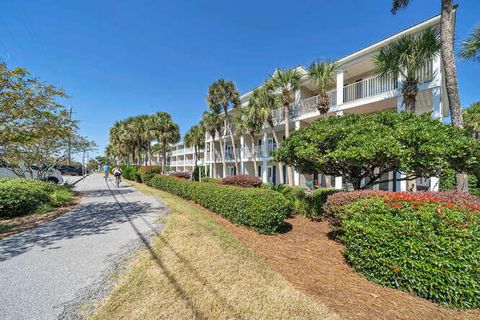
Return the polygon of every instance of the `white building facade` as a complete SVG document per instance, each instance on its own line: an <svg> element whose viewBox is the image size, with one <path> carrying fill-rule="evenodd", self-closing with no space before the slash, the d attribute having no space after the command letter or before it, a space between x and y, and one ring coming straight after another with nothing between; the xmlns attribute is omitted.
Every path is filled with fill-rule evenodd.
<svg viewBox="0 0 480 320"><path fill-rule="evenodd" d="M436 16L365 48L338 60L340 66L336 76L336 83L328 93L330 100L330 108L328 116L339 116L352 113L373 113L388 110L403 110L403 101L401 92L402 78L393 79L376 74L372 59L379 49L407 34L415 34L427 27L437 27L440 23L440 16ZM279 167L269 154L276 148L271 129L265 126L255 137L255 150L251 150L251 135L241 135L235 137L240 173L259 176L267 183L279 184ZM422 69L419 75L421 81L417 98L416 113L431 112L433 117L441 119L448 116L448 100L445 93L445 82L440 52L436 57ZM289 118L291 131L306 127L321 116L314 106L318 95L313 82L309 78L307 69L300 65L297 69L302 76L302 82L295 95ZM220 136L212 137L207 134L201 161L199 163L207 168L210 175L215 171L218 178L223 178L223 172L220 154L220 138L225 150L225 160L227 167L227 175L235 174L232 146L228 132L224 130ZM169 155L170 165L176 171L193 171L194 159L193 150L184 148L182 144L176 144ZM321 187L346 188L342 177L328 177L294 172L293 185L305 185L310 181L317 179ZM283 109L273 111L275 131L280 141L284 136L284 122ZM406 191L406 181L394 181L375 186L375 189L395 191ZM439 182L437 178L417 180L418 189L437 190ZM242 107L247 105L252 91L241 96ZM257 167L254 169L253 158L255 153ZM211 153L211 144L216 151L215 155ZM390 173L390 178L400 173ZM287 177L285 165L283 177Z"/></svg>

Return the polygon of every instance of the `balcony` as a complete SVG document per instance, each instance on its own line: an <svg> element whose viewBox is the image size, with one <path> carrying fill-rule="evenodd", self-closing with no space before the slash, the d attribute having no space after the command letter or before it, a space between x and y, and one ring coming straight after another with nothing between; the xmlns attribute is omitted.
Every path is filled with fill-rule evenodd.
<svg viewBox="0 0 480 320"><path fill-rule="evenodd" d="M386 93L398 89L398 83L397 79L391 76L375 75L357 82L344 86L343 91L343 98L345 103L352 101L369 97L375 96L379 94Z"/></svg>
<svg viewBox="0 0 480 320"><path fill-rule="evenodd" d="M317 110L316 107L317 102L318 104L319 95L315 95L317 96L310 97L303 100L302 101L298 115L301 115L309 113ZM336 106L337 104L337 92L336 90L332 90L327 92L327 93L329 100L329 107L331 108Z"/></svg>

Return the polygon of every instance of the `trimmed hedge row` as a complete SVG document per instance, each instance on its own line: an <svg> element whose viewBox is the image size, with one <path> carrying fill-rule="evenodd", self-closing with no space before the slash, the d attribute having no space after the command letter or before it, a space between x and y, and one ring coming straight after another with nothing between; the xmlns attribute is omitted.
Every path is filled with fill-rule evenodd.
<svg viewBox="0 0 480 320"><path fill-rule="evenodd" d="M269 234L277 233L284 225L284 220L289 213L290 209L285 198L279 193L269 190L257 188L241 188L221 185L214 183L196 182L160 175L156 175L147 184L152 187L174 194L188 200L191 200L237 224L253 228L259 232Z"/></svg>
<svg viewBox="0 0 480 320"><path fill-rule="evenodd" d="M73 196L73 192L66 187L62 187L37 180L17 178L0 178L0 217L10 218L30 214L36 212L43 212L47 211L53 207L58 207L63 206L69 203Z"/></svg>
<svg viewBox="0 0 480 320"><path fill-rule="evenodd" d="M467 201L473 196L469 195L434 193L372 193L368 195L364 192L361 196L337 199L336 213L337 217L338 237L346 246L345 256L355 269L369 279L382 285L407 291L434 302L444 304L458 308L480 308L480 204L480 198ZM354 199L349 205L345 201ZM335 200L336 194L329 201Z"/></svg>

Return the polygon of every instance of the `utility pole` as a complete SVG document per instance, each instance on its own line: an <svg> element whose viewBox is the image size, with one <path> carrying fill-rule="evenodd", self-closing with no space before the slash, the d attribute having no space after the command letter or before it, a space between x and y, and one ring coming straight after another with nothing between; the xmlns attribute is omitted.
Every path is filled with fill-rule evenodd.
<svg viewBox="0 0 480 320"><path fill-rule="evenodd" d="M70 167L71 163L71 137L69 137L68 140L68 164ZM69 117L70 123L72 120L72 107L70 107L69 110Z"/></svg>

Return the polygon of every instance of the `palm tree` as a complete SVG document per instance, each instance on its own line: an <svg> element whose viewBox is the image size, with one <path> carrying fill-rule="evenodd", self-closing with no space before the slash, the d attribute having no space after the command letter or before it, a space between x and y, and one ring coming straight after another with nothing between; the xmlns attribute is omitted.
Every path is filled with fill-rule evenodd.
<svg viewBox="0 0 480 320"><path fill-rule="evenodd" d="M326 117L328 112L330 108L330 101L327 92L335 83L336 73L339 67L339 63L333 62L316 62L312 63L308 70L310 78L312 79L316 86L319 92L319 97L316 101L316 107L317 109L323 117Z"/></svg>
<svg viewBox="0 0 480 320"><path fill-rule="evenodd" d="M235 169L238 174L239 171L236 146L232 129L232 126L230 122L229 108L237 108L240 104L239 93L232 81L228 81L223 79L219 79L210 85L208 92L207 98L207 102L209 109L216 113L219 113L223 110L226 126L228 130L233 150L233 156L235 165Z"/></svg>
<svg viewBox="0 0 480 320"><path fill-rule="evenodd" d="M166 171L167 163L167 152L170 144L177 143L180 139L179 126L172 120L171 115L165 112L156 112L153 117L150 129L154 131L157 140L160 145L162 152L163 167L162 168L163 173L167 172Z"/></svg>
<svg viewBox="0 0 480 320"><path fill-rule="evenodd" d="M416 102L416 98L418 91L418 85L420 81L419 72L424 65L433 58L440 48L438 33L432 28L427 28L417 35L406 35L394 42L381 49L379 53L374 56L373 60L378 72L385 77L392 77L397 78L400 74L404 79L402 86L403 103L407 112L415 113ZM407 187L409 191L416 191L416 180L407 180Z"/></svg>
<svg viewBox="0 0 480 320"><path fill-rule="evenodd" d="M476 102L472 104L467 108L463 110L463 115L465 122L465 127L470 133L474 138L480 138L480 102Z"/></svg>
<svg viewBox="0 0 480 320"><path fill-rule="evenodd" d="M252 96L249 102L255 105L260 119L263 119L263 122L267 124L271 129L275 144L278 148L280 145L280 141L277 134L275 130L275 124L272 112L275 110L282 108L282 103L279 95L274 94L274 93L268 86L264 85L263 87L258 88L253 91ZM285 183L284 179L283 170L283 164L278 162L279 172L279 183Z"/></svg>
<svg viewBox="0 0 480 320"><path fill-rule="evenodd" d="M456 68L454 57L454 30L452 25L454 5L453 4L453 0L441 0L441 22L440 26L441 52L444 67L447 97L448 96L450 112L453 126L463 128L463 120L459 95L458 90L458 84ZM392 0L392 13L395 14L398 10L406 7L410 4L410 0Z"/></svg>
<svg viewBox="0 0 480 320"><path fill-rule="evenodd" d="M204 144L205 140L205 130L201 121L198 125L195 125L190 128L187 132L184 137L184 142L186 147L192 147L194 148L195 160L195 172L198 168L199 150L201 149Z"/></svg>
<svg viewBox="0 0 480 320"><path fill-rule="evenodd" d="M406 35L395 41L383 48L374 56L373 61L376 67L377 71L386 77L392 77L396 78L401 74L404 78L402 89L402 93L406 111L411 112L415 112L416 98L418 91L418 85L420 81L419 75L419 71L427 62L432 60L440 48L438 33L432 28L427 28L417 35Z"/></svg>
<svg viewBox="0 0 480 320"><path fill-rule="evenodd" d="M274 90L279 90L281 94L284 115L285 129L285 137L288 138L289 134L289 116L290 106L294 100L294 95L295 91L299 88L301 76L297 70L293 69L288 69L284 70L276 70L272 77L267 81L266 86ZM287 171L288 181L290 185L293 185L293 172L291 167L287 165Z"/></svg>
<svg viewBox="0 0 480 320"><path fill-rule="evenodd" d="M251 100L247 106L240 109L239 115L235 119L235 126L239 134L248 133L251 138L251 144L253 161L254 169L254 175L256 176L257 165L255 147L255 135L260 132L262 128L264 123L264 119L260 111L255 102Z"/></svg>
<svg viewBox="0 0 480 320"><path fill-rule="evenodd" d="M475 30L471 33L470 37L462 43L461 48L459 55L461 58L468 59L475 61L480 62L480 26L477 26Z"/></svg>
<svg viewBox="0 0 480 320"><path fill-rule="evenodd" d="M223 168L223 177L227 176L226 175L226 168L225 157L224 153L223 142L220 136L220 132L223 122L222 118L218 113L214 112L205 112L202 116L202 121L206 129L209 133L212 138L212 142L210 144L210 153L213 158L213 164L212 177L217 178L216 171L216 153L215 138L218 133L218 137L219 135L220 152Z"/></svg>

